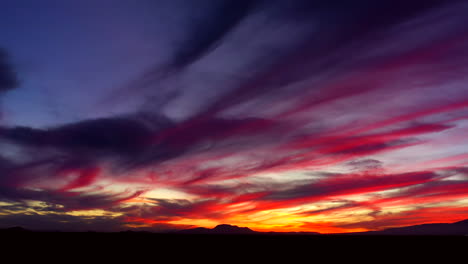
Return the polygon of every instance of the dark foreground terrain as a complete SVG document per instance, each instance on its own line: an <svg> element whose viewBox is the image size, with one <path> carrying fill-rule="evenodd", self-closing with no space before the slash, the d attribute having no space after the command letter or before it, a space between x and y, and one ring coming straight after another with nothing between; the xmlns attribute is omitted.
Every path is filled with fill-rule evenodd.
<svg viewBox="0 0 468 264"><path fill-rule="evenodd" d="M19 260L30 257L48 260L49 257L57 258L62 262L83 258L87 262L98 258L108 263L114 260L121 262L123 257L134 263L135 259L148 260L157 263L178 263L187 261L198 263L206 262L227 263L241 262L249 263L256 262L263 263L267 260L272 260L276 263L292 263L301 262L316 263L318 259L335 262L332 260L349 261L354 260L377 263L385 263L391 260L406 263L409 258L417 263L428 261L440 260L444 263L466 263L468 250L468 220L448 224L429 224L382 230L384 231L333 235L323 235L316 233L278 233L272 232L264 233L251 230L247 228L228 225L220 225L212 229L196 228L166 233L135 232L133 231L106 233L98 232L36 232L17 227L0 230L0 250L6 256L12 256Z"/></svg>
<svg viewBox="0 0 468 264"><path fill-rule="evenodd" d="M0 234L3 254L14 254L11 256L55 256L56 253L65 254L68 260L85 256L97 257L107 259L119 259L123 256L154 260L164 256L168 256L177 263L183 260L203 260L220 263L232 263L231 260L264 260L268 259L277 260L301 260L305 258L314 259L324 257L329 260L371 259L376 258L377 262L390 259L398 260L409 258L424 259L441 258L446 260L459 255L465 256L468 251L468 236L392 236L376 235L372 236L364 235L294 235L248 234L160 234L136 232L105 233L85 232L70 233L66 232L29 232L4 232Z"/></svg>

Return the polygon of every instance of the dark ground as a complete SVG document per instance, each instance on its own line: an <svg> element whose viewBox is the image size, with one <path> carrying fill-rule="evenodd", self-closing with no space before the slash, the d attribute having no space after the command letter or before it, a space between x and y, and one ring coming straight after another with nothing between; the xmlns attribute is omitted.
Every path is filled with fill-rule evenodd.
<svg viewBox="0 0 468 264"><path fill-rule="evenodd" d="M79 258L101 259L109 263L111 259L120 260L125 258L145 260L152 260L152 263L181 263L186 261L226 263L242 262L251 263L254 259L264 263L268 260L275 260L278 264L285 260L289 263L305 262L316 263L317 258L324 258L330 261L337 260L365 260L373 262L385 263L389 260L401 261L410 258L415 260L419 263L426 259L431 260L439 259L446 263L466 263L468 254L468 236L371 236L349 235L267 235L263 234L243 235L208 235L186 234L160 234L135 232L105 233L85 232L79 233L57 232L0 232L1 249L4 255L11 254L17 258L32 256L42 258L59 254L64 254L66 262ZM167 260L161 262L161 257ZM448 260L455 258L455 262Z"/></svg>

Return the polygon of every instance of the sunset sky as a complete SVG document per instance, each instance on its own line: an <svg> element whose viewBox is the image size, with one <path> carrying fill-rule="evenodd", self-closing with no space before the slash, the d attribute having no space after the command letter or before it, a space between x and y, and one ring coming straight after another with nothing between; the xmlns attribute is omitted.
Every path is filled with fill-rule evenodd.
<svg viewBox="0 0 468 264"><path fill-rule="evenodd" d="M427 223L447 223L468 219L468 11L468 1L406 0L192 0L4 0L0 9L0 213L0 228L19 226L35 230L107 231L134 230L162 231L229 224L247 227L259 231L310 231L324 233L356 232Z"/></svg>

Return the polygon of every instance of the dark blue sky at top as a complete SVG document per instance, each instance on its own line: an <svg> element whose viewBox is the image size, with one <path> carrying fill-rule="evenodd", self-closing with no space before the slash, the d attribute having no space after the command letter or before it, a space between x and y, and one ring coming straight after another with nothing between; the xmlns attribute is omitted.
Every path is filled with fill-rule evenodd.
<svg viewBox="0 0 468 264"><path fill-rule="evenodd" d="M218 98L269 67L304 43L312 43L303 55L317 61L323 60L318 55L323 52L324 58L332 63L341 52L347 53L347 60L353 60L353 43L365 41L362 35L369 34L374 37L386 31L386 27L424 8L420 3L377 4L372 1L362 0L353 4L340 1L212 1L206 0L193 2L161 0L157 1L142 0L136 1L58 1L48 0L44 1L6 1L0 12L0 24L4 28L0 38L0 46L9 54L20 84L18 88L6 94L3 99L4 121L11 126L18 125L37 127L47 127L89 119L112 116L139 111L157 112L173 119L184 119L203 109ZM296 69L290 69L289 77L281 78L294 80L299 76L307 76L303 63L299 62ZM342 62L338 61L332 68L339 69ZM436 0L425 3L429 8ZM180 64L187 68L181 72ZM331 53L334 49L338 51L335 56ZM425 32L431 39L431 32ZM383 10L390 10L387 15ZM412 45L410 38L407 44Z"/></svg>
<svg viewBox="0 0 468 264"><path fill-rule="evenodd" d="M9 55L20 83L19 87L3 97L5 122L12 126L17 125L36 127L47 127L89 119L111 116L139 111L161 112L176 119L185 118L201 107L202 101L212 101L211 94L223 93L228 90L230 83L240 83L252 70L242 69L257 58L263 58L274 49L281 51L283 45L303 39L304 31L310 31L306 26L298 24L298 30L290 24L271 20L268 13L272 10L277 12L276 16L294 20L289 13L283 15L277 11L290 4L281 1L271 6L262 1L204 1L189 2L180 0L140 1L57 1L8 1L1 10L0 23L5 29L0 39L0 45ZM196 61L197 65L184 73L164 75L183 64L191 64ZM264 6L259 16L247 17L248 12L254 12L253 3ZM163 105L175 93L178 97L163 109L157 105ZM206 57L219 42L224 42L221 49ZM232 28L234 34L227 42L223 39ZM245 24L239 31L234 27L239 20ZM281 25L283 29L274 27L275 23ZM283 34L292 36L282 40ZM263 62L254 68L261 69ZM291 9L298 9L293 3Z"/></svg>
<svg viewBox="0 0 468 264"><path fill-rule="evenodd" d="M185 118L204 107L209 102L250 78L312 36L320 42L322 37L315 37L312 33L322 32L326 41L315 48L323 48L328 38L334 41L345 41L347 37L334 40L336 32L341 34L341 23L349 21L357 25L349 28L351 35L360 23L359 13L376 8L367 1L361 1L356 6L348 4L342 5L340 1L325 2L293 1L214 1L206 0L190 2L180 0L96 1L34 1L6 1L0 12L0 24L4 33L0 36L0 45L9 54L20 82L18 89L6 94L4 100L4 121L11 125L46 127L88 119L137 111L143 107L144 111L157 111L176 119ZM183 64L191 64L190 69L178 74L167 74Z"/></svg>
<svg viewBox="0 0 468 264"><path fill-rule="evenodd" d="M156 6L154 1L86 1L4 1L0 10L0 23L2 30L0 37L0 44L9 54L20 81L20 86L3 98L6 120L9 124L41 127L54 125L123 112L128 112L138 98L120 101L118 107L103 104L103 99L117 89L142 74L145 68L164 60L177 34L176 25L182 22L173 11L175 6L182 3L175 1L164 1Z"/></svg>

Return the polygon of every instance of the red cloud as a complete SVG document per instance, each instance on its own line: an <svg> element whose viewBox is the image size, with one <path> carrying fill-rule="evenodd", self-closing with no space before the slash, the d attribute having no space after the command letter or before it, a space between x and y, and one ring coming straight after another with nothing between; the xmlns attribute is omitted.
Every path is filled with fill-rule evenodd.
<svg viewBox="0 0 468 264"><path fill-rule="evenodd" d="M94 183L101 170L102 169L95 167L97 168L87 168L79 170L79 175L73 180L61 189L61 191L67 191L78 188L88 186ZM64 171L66 172L64 172L58 174L68 173L71 171L69 170Z"/></svg>

